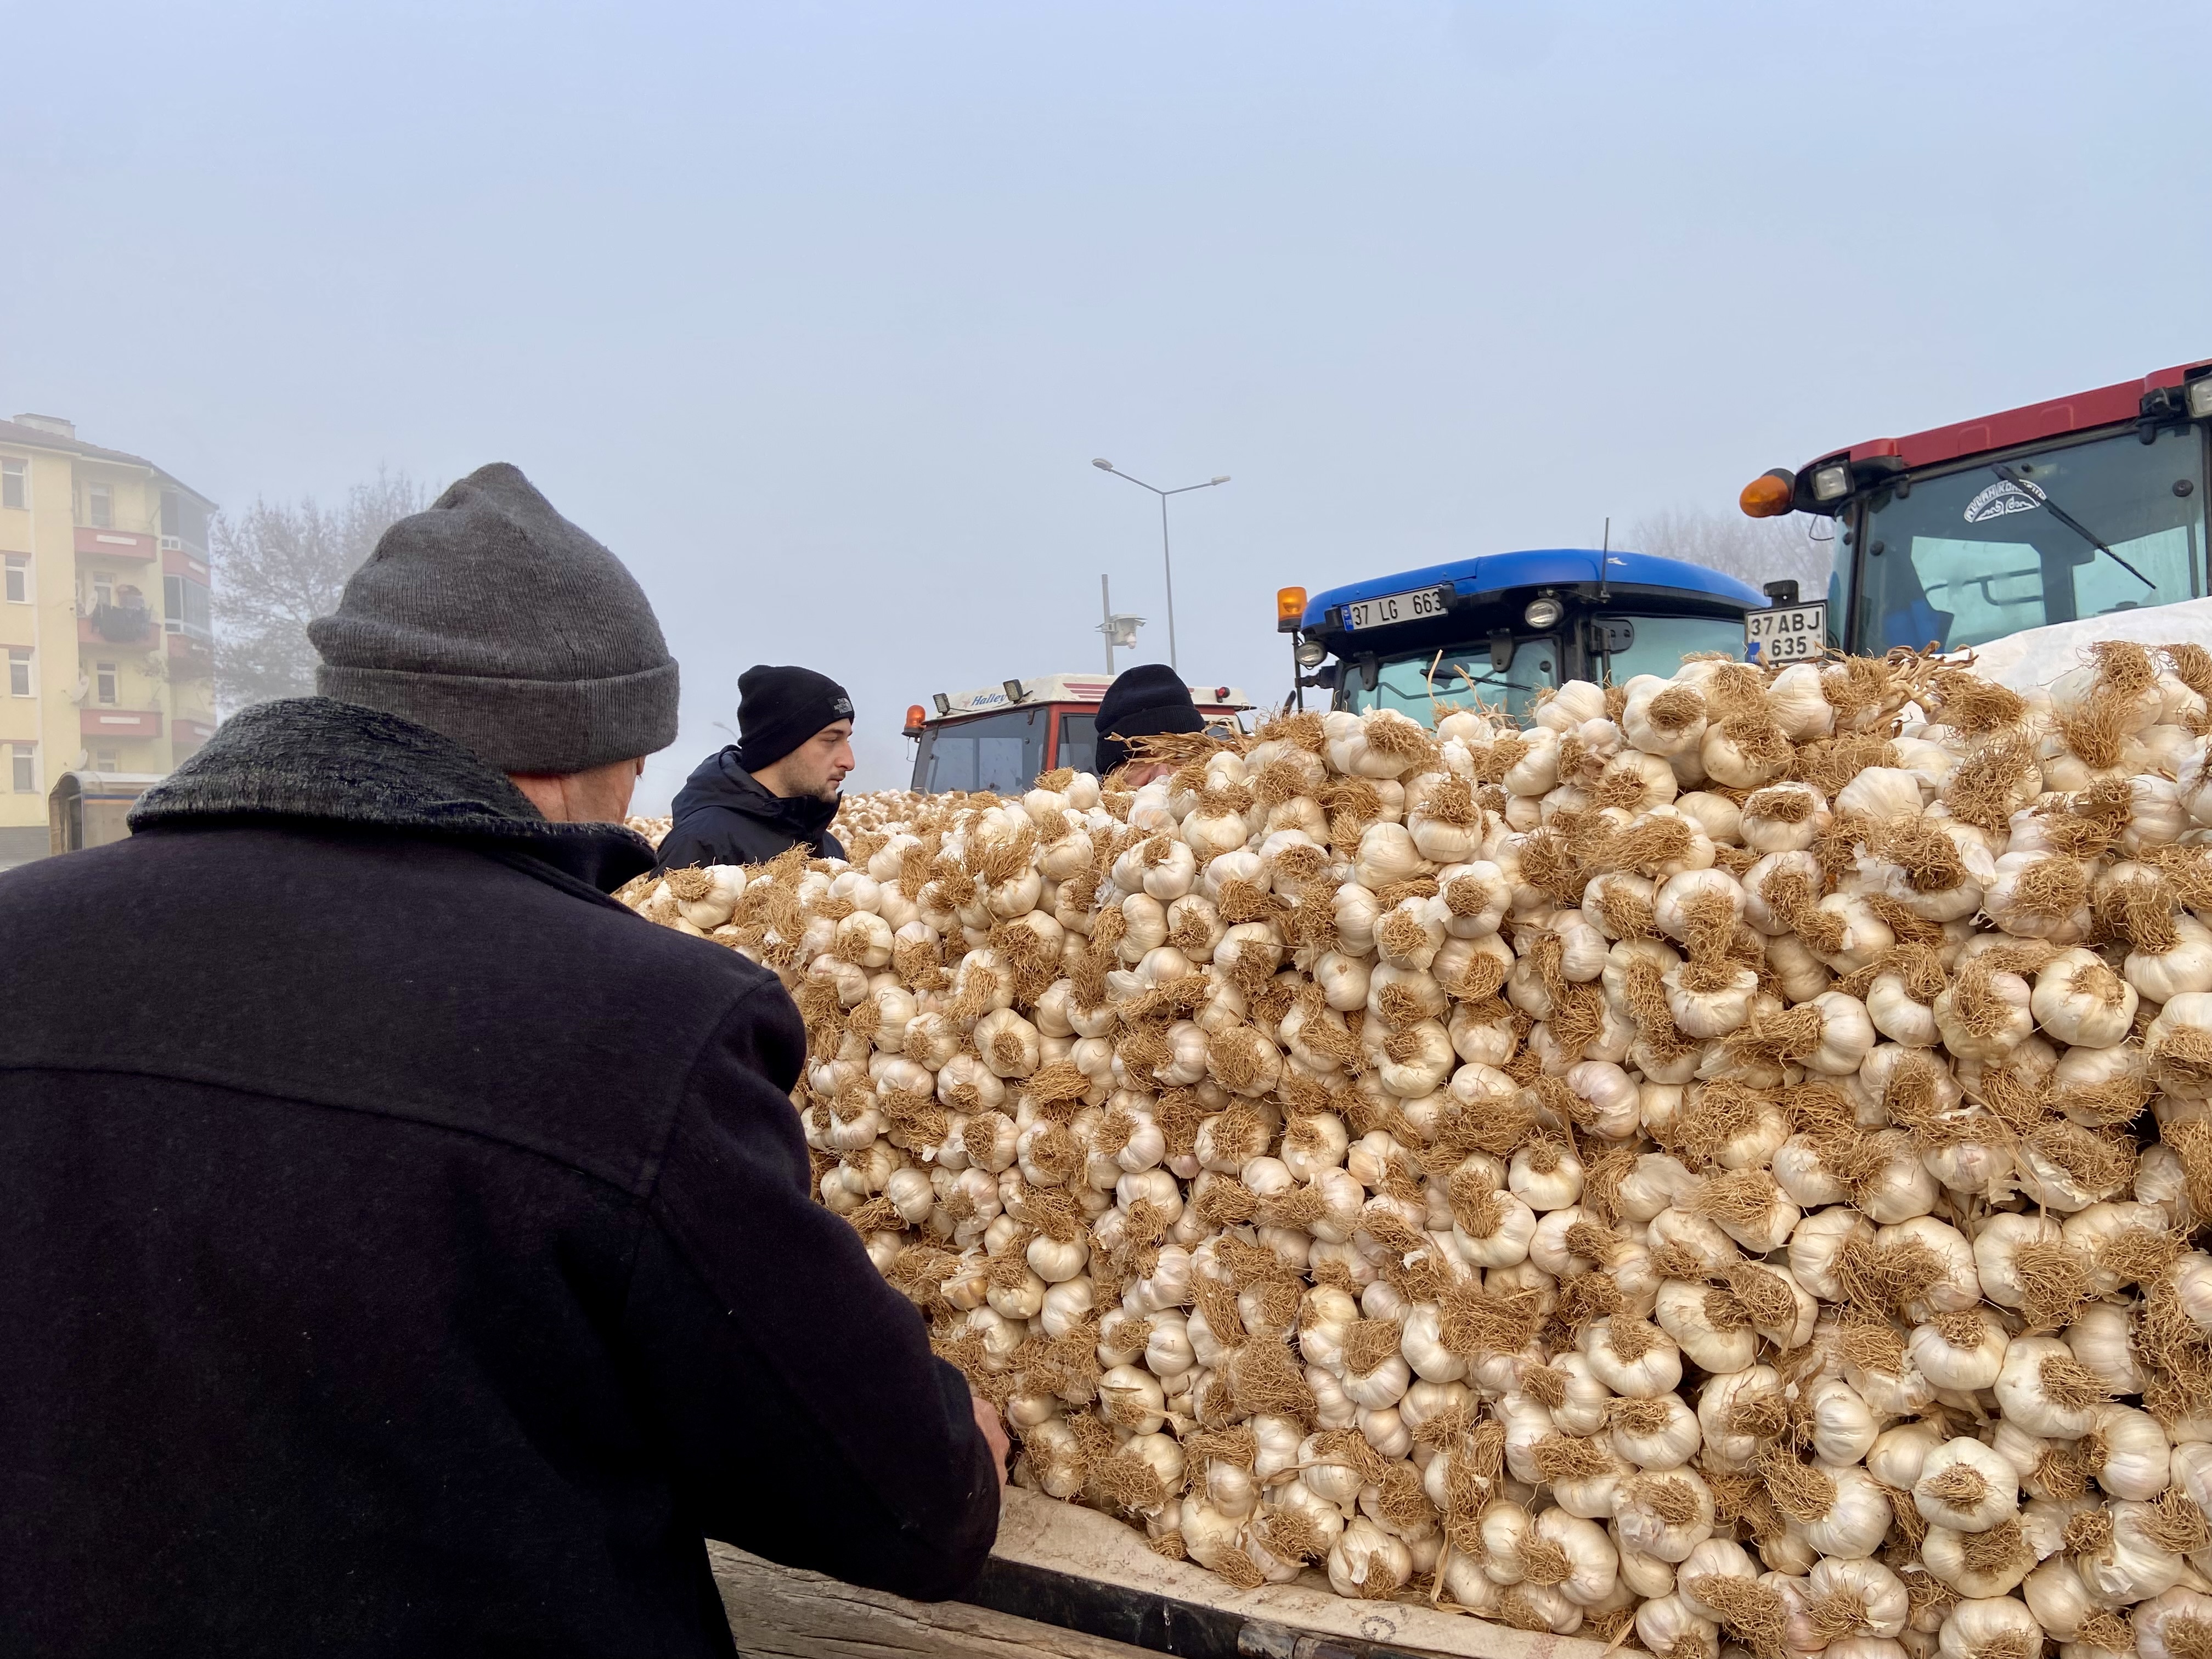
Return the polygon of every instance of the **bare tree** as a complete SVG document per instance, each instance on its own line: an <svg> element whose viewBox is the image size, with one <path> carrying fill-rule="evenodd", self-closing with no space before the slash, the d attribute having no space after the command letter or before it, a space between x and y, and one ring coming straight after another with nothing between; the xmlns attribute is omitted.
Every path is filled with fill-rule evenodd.
<svg viewBox="0 0 2212 1659"><path fill-rule="evenodd" d="M297 504L272 504L259 498L235 519L219 515L213 526L214 584L211 600L217 636L214 676L218 704L225 714L259 701L313 694L317 658L306 634L307 622L335 611L346 579L368 557L386 528L427 506L428 494L406 476L380 471L374 482L356 484L335 509L303 497Z"/></svg>
<svg viewBox="0 0 2212 1659"><path fill-rule="evenodd" d="M1796 579L1802 596L1809 599L1825 594L1832 551L1832 522L1804 514L1764 520L1706 509L1677 507L1641 518L1633 524L1631 545L1641 551L1679 559L1735 576L1756 586L1778 580ZM1827 532L1816 541L1810 538L1815 529Z"/></svg>

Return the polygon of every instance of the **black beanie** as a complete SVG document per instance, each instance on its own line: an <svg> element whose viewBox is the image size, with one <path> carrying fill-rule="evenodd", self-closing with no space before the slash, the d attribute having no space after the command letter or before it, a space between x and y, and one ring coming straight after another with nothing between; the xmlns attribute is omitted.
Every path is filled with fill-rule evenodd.
<svg viewBox="0 0 2212 1659"><path fill-rule="evenodd" d="M754 773L788 755L836 720L853 718L853 705L843 688L823 675L803 667L759 665L748 669L740 678L738 766Z"/></svg>
<svg viewBox="0 0 2212 1659"><path fill-rule="evenodd" d="M1176 672L1168 665L1154 664L1130 668L1115 679L1100 702L1096 719L1097 738L1095 763L1097 776L1103 778L1129 759L1126 739L1170 733L1203 732L1206 724Z"/></svg>
<svg viewBox="0 0 2212 1659"><path fill-rule="evenodd" d="M515 466L496 462L451 485L428 509L394 523L346 583L336 613L310 622L307 635L322 659L316 686L323 696L385 711L441 733L502 772L565 775L665 749L676 737L679 675L644 592L614 554L558 513Z"/></svg>

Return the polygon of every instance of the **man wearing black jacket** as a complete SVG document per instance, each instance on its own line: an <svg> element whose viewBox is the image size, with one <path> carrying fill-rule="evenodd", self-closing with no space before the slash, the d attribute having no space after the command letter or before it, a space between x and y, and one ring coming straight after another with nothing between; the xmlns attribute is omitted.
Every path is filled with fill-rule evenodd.
<svg viewBox="0 0 2212 1659"><path fill-rule="evenodd" d="M805 845L812 855L842 858L843 848L829 830L838 809L842 782L853 769L853 704L842 688L825 676L803 667L757 665L740 676L739 744L726 746L699 764L673 801L673 825L659 848L661 868L763 863L795 845Z"/></svg>
<svg viewBox="0 0 2212 1659"><path fill-rule="evenodd" d="M556 514L513 467L489 466L391 530L313 634L325 696L249 708L136 808L131 839L0 876L0 1652L67 1655L731 1655L703 1538L912 1596L945 1597L969 1581L994 1536L1003 1439L844 1223L811 1201L808 1158L787 1097L804 1058L801 1023L775 979L730 951L646 924L606 896L652 863L647 846L619 825L640 760L674 736L678 674L642 593L610 553Z"/></svg>

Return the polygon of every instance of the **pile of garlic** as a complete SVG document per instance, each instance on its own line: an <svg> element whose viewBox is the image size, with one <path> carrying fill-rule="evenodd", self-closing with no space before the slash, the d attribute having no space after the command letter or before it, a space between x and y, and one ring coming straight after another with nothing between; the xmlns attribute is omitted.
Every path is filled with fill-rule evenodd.
<svg viewBox="0 0 2212 1659"><path fill-rule="evenodd" d="M1158 739L1176 771L1128 794L1060 772L1018 801L970 795L856 804L840 826L852 859L680 872L625 892L648 917L737 948L781 975L807 1021L811 1066L796 1095L820 1190L1019 1439L1018 1480L1108 1510L1242 1587L1319 1570L1345 1595L1418 1597L1528 1629L1632 1642L1658 1657L1981 1659L2212 1656L2212 1259L2187 1243L2212 1210L2212 653L2115 645L2032 698L1910 655L1781 669L1693 659L1672 678L1560 687L1522 731L1481 713L1291 714L1242 745Z"/></svg>

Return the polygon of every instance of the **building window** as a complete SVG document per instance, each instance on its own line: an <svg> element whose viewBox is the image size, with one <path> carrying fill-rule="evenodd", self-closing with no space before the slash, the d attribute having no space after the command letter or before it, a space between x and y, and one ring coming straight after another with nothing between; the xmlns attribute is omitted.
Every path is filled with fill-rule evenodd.
<svg viewBox="0 0 2212 1659"><path fill-rule="evenodd" d="M112 528L113 524L112 489L108 484L97 483L88 485L88 521L93 528Z"/></svg>
<svg viewBox="0 0 2212 1659"><path fill-rule="evenodd" d="M28 556L9 555L4 559L4 595L6 602L21 604L29 603L30 561Z"/></svg>
<svg viewBox="0 0 2212 1659"><path fill-rule="evenodd" d="M17 743L10 745L11 756L12 786L15 792L36 793L38 790L35 744Z"/></svg>
<svg viewBox="0 0 2212 1659"><path fill-rule="evenodd" d="M118 665L112 662L97 662L95 665L95 696L98 705L115 707L118 701Z"/></svg>
<svg viewBox="0 0 2212 1659"><path fill-rule="evenodd" d="M26 462L17 459L0 459L0 507L22 509L27 507L27 483Z"/></svg>
<svg viewBox="0 0 2212 1659"><path fill-rule="evenodd" d="M166 632L190 634L204 639L211 638L209 587L187 577L173 574L164 577Z"/></svg>
<svg viewBox="0 0 2212 1659"><path fill-rule="evenodd" d="M8 653L10 695L18 697L31 697L34 693L33 677L33 651L24 647L10 647Z"/></svg>
<svg viewBox="0 0 2212 1659"><path fill-rule="evenodd" d="M167 540L172 540L186 548L204 551L208 539L208 516L205 504L189 493L179 489L163 490L161 507L161 535Z"/></svg>
<svg viewBox="0 0 2212 1659"><path fill-rule="evenodd" d="M94 756L94 769L103 773L113 773L120 770L118 751L111 748L95 750Z"/></svg>
<svg viewBox="0 0 2212 1659"><path fill-rule="evenodd" d="M114 581L111 573L95 572L93 576L93 601L95 608L112 605L114 602Z"/></svg>

